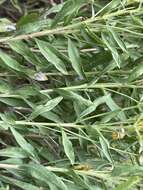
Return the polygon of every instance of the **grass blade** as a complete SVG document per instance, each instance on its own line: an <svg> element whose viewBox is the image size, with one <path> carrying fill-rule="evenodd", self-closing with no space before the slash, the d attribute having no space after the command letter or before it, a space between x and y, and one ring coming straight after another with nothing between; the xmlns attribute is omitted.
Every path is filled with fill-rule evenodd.
<svg viewBox="0 0 143 190"><path fill-rule="evenodd" d="M38 116L50 111L54 108L61 102L63 98L62 97L58 97L56 98L55 98L51 100L50 100L44 105L40 105L35 108L32 113L30 117L30 119L34 119L34 118L38 117Z"/></svg>
<svg viewBox="0 0 143 190"><path fill-rule="evenodd" d="M69 159L72 165L74 164L75 160L74 150L71 142L64 131L62 129L62 140L64 148L65 153Z"/></svg>
<svg viewBox="0 0 143 190"><path fill-rule="evenodd" d="M69 39L68 40L68 51L69 57L71 61L73 69L74 69L79 76L83 79L85 76L82 68L80 55L78 50L74 43Z"/></svg>
<svg viewBox="0 0 143 190"><path fill-rule="evenodd" d="M133 177L128 178L128 180L118 185L114 190L122 190L126 189L126 190L130 189L135 185L141 180L140 177L136 176L131 176Z"/></svg>
<svg viewBox="0 0 143 190"><path fill-rule="evenodd" d="M66 74L67 74L67 71L65 66L62 60L58 57L57 56L52 50L53 49L48 48L46 42L40 40L36 40L37 45L40 50L40 51L45 58L58 69L61 73Z"/></svg>

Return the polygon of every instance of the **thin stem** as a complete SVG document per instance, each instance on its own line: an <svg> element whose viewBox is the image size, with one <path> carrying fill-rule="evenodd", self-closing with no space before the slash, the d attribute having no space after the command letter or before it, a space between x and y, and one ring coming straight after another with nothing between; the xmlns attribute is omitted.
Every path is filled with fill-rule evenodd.
<svg viewBox="0 0 143 190"><path fill-rule="evenodd" d="M124 75L125 73L125 75L130 73L133 71L131 70L115 70L111 71L108 71L109 74L117 74ZM45 75L50 76L63 76L63 74L59 72L47 72L49 73L44 73ZM100 74L102 72L100 71L92 71L88 72L84 72L86 76L91 76L96 74ZM15 74L4 73L0 73L0 77L11 76L15 76ZM69 71L66 75L67 76L73 76L77 75L77 73L73 71ZM139 81L138 81L136 82L141 82Z"/></svg>
<svg viewBox="0 0 143 190"><path fill-rule="evenodd" d="M75 90L86 91L88 89L96 89L111 88L127 88L138 89L138 88L142 89L143 87L142 85L135 85L124 83L126 84L120 83L99 83L92 85L86 83L86 84L74 86L66 87L57 88L53 89L54 88L50 89L47 89L39 91L42 93L49 93L54 91L55 90L61 89L64 90Z"/></svg>
<svg viewBox="0 0 143 190"><path fill-rule="evenodd" d="M31 126L35 126L44 128L49 127L60 127L71 128L75 128L79 129L80 128L95 127L102 128L109 127L113 129L114 128L118 128L119 124L128 124L128 121L123 122L119 121L121 122L107 123L106 124L104 123L89 125L85 125L70 123L56 123L40 122L33 122L21 120L22 121L15 121L14 123L10 123L8 124L14 125L18 125ZM4 121L0 120L0 125L4 125L5 123ZM129 124L134 123L134 119L133 121ZM126 128L128 127L128 126L123 126ZM133 126L129 126L131 129L132 127Z"/></svg>
<svg viewBox="0 0 143 190"><path fill-rule="evenodd" d="M85 84L73 86L67 87L56 88L54 89L55 88L50 89L40 90L40 93L44 93L42 94L54 92L56 90L70 90L85 91L97 89L112 88L125 88L138 89L142 89L143 87L142 85L134 85L130 84L116 83L99 83L92 85L85 83ZM0 94L0 97L15 98L21 98L21 95L9 94Z"/></svg>
<svg viewBox="0 0 143 190"><path fill-rule="evenodd" d="M110 71L107 73L112 74L119 74L121 75L124 74L122 75L126 74L124 75L131 73L131 70L123 71L125 70L113 70L115 71ZM86 76L91 76L92 75L99 74L102 72L100 71L93 71L89 72L84 72ZM44 73L45 75L50 76L63 76L63 74L59 72L54 72L56 73ZM72 76L77 75L77 73L73 71L72 73L72 71L70 72L69 72L65 75Z"/></svg>
<svg viewBox="0 0 143 190"><path fill-rule="evenodd" d="M110 171L96 171L92 170L86 171L82 170L78 171L80 170L74 170L77 174L82 175L93 176L103 179L103 178L107 178L107 176L112 172ZM69 169L63 168L54 167L50 166L46 166L46 170L47 169L50 171L62 173L66 173L69 172ZM20 165L8 164L0 164L0 168L3 169L20 169Z"/></svg>
<svg viewBox="0 0 143 190"><path fill-rule="evenodd" d="M20 98L21 100L21 96L20 95L10 94L0 94L0 98Z"/></svg>
<svg viewBox="0 0 143 190"><path fill-rule="evenodd" d="M15 36L11 36L4 38L0 39L1 44L3 42L5 42L19 40L28 40L34 38L43 36L51 34L65 34L65 32L69 30L69 33L73 33L75 31L71 30L80 27L78 26L84 25L95 22L96 21L102 20L106 20L113 17L122 15L126 14L130 14L139 12L141 10L137 9L127 10L129 9L125 10L121 10L108 14L102 15L104 16L99 16L92 18L87 19L78 23L76 23L63 27L61 27L53 29L46 30L42 31L29 34L24 34L20 35L13 37Z"/></svg>
<svg viewBox="0 0 143 190"><path fill-rule="evenodd" d="M106 90L120 95L125 97L129 99L134 101L134 102L138 103L140 102L130 96L127 95L114 90L106 88Z"/></svg>
<svg viewBox="0 0 143 190"><path fill-rule="evenodd" d="M85 52L96 52L97 50L97 48L88 48L86 49L82 49L79 51L84 53ZM31 51L34 52L40 52L40 50L39 49L31 48ZM63 53L67 53L69 51L65 49L60 49L59 51Z"/></svg>
<svg viewBox="0 0 143 190"><path fill-rule="evenodd" d="M95 118L102 116L104 116L108 114L108 112L104 112L106 113L103 113L95 115L81 119L80 122L81 122ZM139 103L138 105L127 107L121 109L121 111L127 111L133 109L135 109L139 107L139 105L142 105L142 103ZM129 123L129 121L126 122ZM133 118L132 119L133 121ZM120 122L121 124L121 121Z"/></svg>
<svg viewBox="0 0 143 190"><path fill-rule="evenodd" d="M17 125L23 125L32 126L36 126L47 127L45 126L54 127L59 127L57 126L65 127L80 128L85 127L83 125L79 125L72 123L53 123L41 122L37 122L23 121L15 121L14 124ZM5 122L4 121L0 121L0 124L5 124Z"/></svg>

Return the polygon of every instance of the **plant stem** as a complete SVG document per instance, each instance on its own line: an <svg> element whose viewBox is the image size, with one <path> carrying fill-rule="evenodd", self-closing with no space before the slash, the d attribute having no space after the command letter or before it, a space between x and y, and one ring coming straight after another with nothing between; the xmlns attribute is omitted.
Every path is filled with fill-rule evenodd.
<svg viewBox="0 0 143 190"><path fill-rule="evenodd" d="M107 123L108 124L104 123L106 124L103 123L90 125L84 125L72 123L56 123L40 122L35 122L20 120L22 121L14 121L14 123L8 123L11 125L19 125L32 126L36 126L40 127L39 126L43 128L50 127L60 127L71 128L75 128L79 129L80 128L93 127L98 128L96 127L101 128L110 127L110 129L118 128L119 126L119 124L128 124L129 122L127 121L123 122L119 121L121 122ZM5 125L3 124L7 123L1 120L0 121L0 125ZM130 123L130 127L129 125L130 128L132 128L131 123L133 123L136 121L132 120ZM124 126L125 128L129 128L127 127L129 126Z"/></svg>
<svg viewBox="0 0 143 190"><path fill-rule="evenodd" d="M110 170L106 171L97 171L91 170L87 171L81 170L74 170L77 174L82 175L93 176L103 179L103 178L107 178L107 177L111 172ZM56 172L65 173L69 172L69 170L65 168L61 168L49 166L46 166L46 168L50 171ZM20 165L6 164L0 164L0 168L3 169L20 169Z"/></svg>
<svg viewBox="0 0 143 190"><path fill-rule="evenodd" d="M126 84L120 83L99 83L92 85L85 83L85 84L73 86L67 87L54 88L50 89L40 90L40 93L44 93L42 94L54 92L56 90L72 90L85 91L97 89L112 88L125 88L138 89L142 89L143 87L142 85L136 85L130 84L124 83ZM7 98L19 98L23 97L21 95L11 94L0 94L0 97Z"/></svg>
<svg viewBox="0 0 143 190"><path fill-rule="evenodd" d="M110 71L107 73L112 74L121 74L119 75L123 74L127 74L131 73L131 70L126 70L128 71L122 70L113 70L115 71ZM89 72L84 72L86 76L91 76L92 75L99 74L102 72L100 71L93 71ZM45 75L50 76L63 76L63 74L59 72L54 72L56 73L44 73ZM65 75L70 76L74 76L78 74L75 72L69 72Z"/></svg>
<svg viewBox="0 0 143 190"><path fill-rule="evenodd" d="M106 20L113 17L122 15L127 14L131 14L136 13L140 11L139 9L126 10L122 9L124 10L120 10L109 14L102 15L104 16L99 16L92 18L87 19L78 23L76 23L63 27L61 27L53 29L45 30L38 32L28 34L24 34L16 36L10 36L5 38L1 38L0 40L1 44L2 42L6 42L18 40L28 40L34 38L43 36L51 34L53 35L54 34L63 34L67 31L69 31L69 33L73 33L73 32L72 28L73 29L77 28L82 25L86 25L92 23L96 21L102 20Z"/></svg>
<svg viewBox="0 0 143 190"><path fill-rule="evenodd" d="M97 48L88 48L86 49L80 49L80 52L84 52L82 53L87 52L96 52L97 50ZM39 49L31 48L31 51L34 52L40 52L40 50ZM69 51L65 49L60 49L59 51L63 53L67 53Z"/></svg>
<svg viewBox="0 0 143 190"><path fill-rule="evenodd" d="M88 89L96 89L111 88L127 88L138 89L138 88L142 89L143 87L142 85L135 85L124 83L126 84L120 83L99 83L92 85L86 83L84 84L75 86L65 87L58 88L52 89L54 88L50 89L47 89L39 91L42 93L49 93L54 91L55 90L61 89L64 90L75 90L86 91Z"/></svg>
<svg viewBox="0 0 143 190"><path fill-rule="evenodd" d="M131 70L114 70L112 71L108 71L109 74L117 74L124 75L125 73L125 75L130 73L133 71ZM63 76L63 74L59 72L47 72L49 73L44 73L45 75L50 76ZM96 74L100 74L102 72L100 71L92 71L88 72L84 72L86 76L91 76ZM11 76L15 76L15 74L4 73L0 73L0 77ZM73 71L70 71L66 74L64 75L69 76L73 76L77 75L77 73Z"/></svg>

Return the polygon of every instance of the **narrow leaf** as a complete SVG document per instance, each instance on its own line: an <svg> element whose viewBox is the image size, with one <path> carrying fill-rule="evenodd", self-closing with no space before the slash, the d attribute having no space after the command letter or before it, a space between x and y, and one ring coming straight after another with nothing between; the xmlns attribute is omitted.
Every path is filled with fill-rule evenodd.
<svg viewBox="0 0 143 190"><path fill-rule="evenodd" d="M78 12L79 8L84 5L84 2L85 4L86 0L80 0L76 1L70 0L64 3L62 8L61 9L57 14L54 19L52 23L52 26L50 27L54 27L62 20L67 16L68 16L70 17L71 15L71 19L70 20L72 19L76 12ZM67 23L69 23L68 21Z"/></svg>
<svg viewBox="0 0 143 190"><path fill-rule="evenodd" d="M72 65L73 68L76 72L81 78L84 78L85 76L82 68L80 55L78 50L74 43L69 39L68 40L68 52Z"/></svg>
<svg viewBox="0 0 143 190"><path fill-rule="evenodd" d="M139 65L135 67L129 76L128 79L129 82L133 81L139 77L143 74L143 64L139 64Z"/></svg>
<svg viewBox="0 0 143 190"><path fill-rule="evenodd" d="M56 186L59 190L68 190L67 186L64 183L61 179L52 172L50 171L45 167L41 165L37 164L28 164L30 165L26 165L21 168L25 169L26 173L30 174L31 176L37 180L38 180L42 181L45 185L49 185L49 183L51 183Z"/></svg>
<svg viewBox="0 0 143 190"><path fill-rule="evenodd" d="M96 99L91 106L90 106L80 114L80 117L85 117L85 116L90 114L91 113L96 110L96 109L99 105L104 103L107 102L110 95L109 94L104 96L103 96Z"/></svg>
<svg viewBox="0 0 143 190"><path fill-rule="evenodd" d="M55 90L64 98L70 100L81 102L83 104L88 106L92 104L92 101L91 101L87 99L86 99L82 96L77 93L70 91L61 89L57 89L59 90Z"/></svg>
<svg viewBox="0 0 143 190"><path fill-rule="evenodd" d="M52 64L62 73L65 74L67 74L67 71L65 66L63 62L51 49L47 47L47 43L43 41L39 40L36 40L36 42L38 46L38 47L40 50L43 56Z"/></svg>
<svg viewBox="0 0 143 190"><path fill-rule="evenodd" d="M107 26L108 31L109 30L113 37L116 42L123 51L127 53L127 49L124 43L119 36L112 28L112 27Z"/></svg>
<svg viewBox="0 0 143 190"><path fill-rule="evenodd" d="M21 41L13 41L15 42L10 42L9 45L11 48L12 49L23 56L23 58L24 56L26 60L32 63L37 64L38 61L37 60L33 52L31 52L30 48L26 45L27 44Z"/></svg>
<svg viewBox="0 0 143 190"><path fill-rule="evenodd" d="M28 157L28 156L27 152L22 149L18 147L7 147L9 148L1 149L0 152L0 156L4 157L17 158L24 158Z"/></svg>
<svg viewBox="0 0 143 190"><path fill-rule="evenodd" d="M60 95L60 97L58 97L48 101L45 105L40 105L35 108L34 109L34 110L31 115L30 118L31 119L33 119L40 115L41 115L51 110L57 106L61 101L63 99Z"/></svg>
<svg viewBox="0 0 143 190"><path fill-rule="evenodd" d="M110 163L113 163L112 156L111 158L109 147L110 147L109 144L108 140L105 138L99 130L95 130L97 131L99 135L99 139L102 149L102 151L104 155Z"/></svg>
<svg viewBox="0 0 143 190"><path fill-rule="evenodd" d="M16 60L10 57L10 56L5 53L1 51L0 52L0 57L6 65L14 70L21 72L26 72L26 71L25 67L20 65Z"/></svg>
<svg viewBox="0 0 143 190"><path fill-rule="evenodd" d="M65 153L69 159L72 165L74 164L75 160L74 150L71 142L68 137L64 131L63 129L62 132L62 140L64 148Z"/></svg>
<svg viewBox="0 0 143 190"><path fill-rule="evenodd" d="M10 127L11 131L17 142L23 150L24 150L28 153L34 158L36 158L37 161L37 156L35 152L35 150L32 145L25 140L22 135L18 132L12 127L11 128Z"/></svg>
<svg viewBox="0 0 143 190"><path fill-rule="evenodd" d="M27 189L34 190L39 190L39 187L33 185L29 183L23 182L24 181L13 179L15 178L8 177L1 175L0 174L0 179L5 182L9 184L12 184L24 190L29 190Z"/></svg>
<svg viewBox="0 0 143 190"><path fill-rule="evenodd" d="M103 41L109 50L110 50L114 60L119 68L120 68L121 62L120 57L117 50L116 50L114 42L112 38L111 39L111 35L110 37L107 33L102 33L102 37Z"/></svg>
<svg viewBox="0 0 143 190"><path fill-rule="evenodd" d="M107 101L106 102L106 103L111 110L112 111L114 111L121 110L120 106L118 106L111 96L109 96ZM126 116L124 112L121 111L119 112L117 117L122 121L125 121L126 120Z"/></svg>
<svg viewBox="0 0 143 190"><path fill-rule="evenodd" d="M105 138L101 137L99 137L99 139L102 149L102 151L105 156L108 160L108 161L112 163L112 161L109 151L109 147L108 142Z"/></svg>
<svg viewBox="0 0 143 190"><path fill-rule="evenodd" d="M136 176L131 176L133 177L129 177L127 181L123 182L117 186L114 190L127 190L131 189L134 185L138 184L141 179L140 177Z"/></svg>

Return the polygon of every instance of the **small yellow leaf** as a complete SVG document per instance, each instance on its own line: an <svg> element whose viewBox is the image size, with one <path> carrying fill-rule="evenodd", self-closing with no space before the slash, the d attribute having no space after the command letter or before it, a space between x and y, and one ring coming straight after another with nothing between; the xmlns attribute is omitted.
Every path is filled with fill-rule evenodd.
<svg viewBox="0 0 143 190"><path fill-rule="evenodd" d="M92 169L92 166L88 164L81 164L73 166L73 169L75 170L79 170L82 171L80 170L84 171L88 171Z"/></svg>

